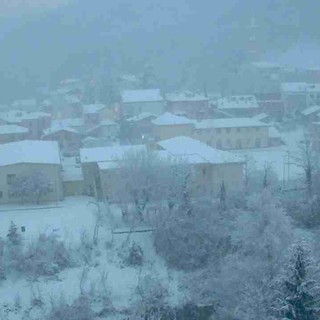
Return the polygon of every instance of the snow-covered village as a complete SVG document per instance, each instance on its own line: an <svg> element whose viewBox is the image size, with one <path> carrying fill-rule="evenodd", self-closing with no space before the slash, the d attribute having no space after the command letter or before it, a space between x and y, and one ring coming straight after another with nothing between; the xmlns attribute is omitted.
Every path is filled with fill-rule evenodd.
<svg viewBox="0 0 320 320"><path fill-rule="evenodd" d="M72 0L0 1L0 320L320 320L320 55L318 19L320 4L312 1L232 0L219 4L215 1L161 0L146 1Z"/></svg>

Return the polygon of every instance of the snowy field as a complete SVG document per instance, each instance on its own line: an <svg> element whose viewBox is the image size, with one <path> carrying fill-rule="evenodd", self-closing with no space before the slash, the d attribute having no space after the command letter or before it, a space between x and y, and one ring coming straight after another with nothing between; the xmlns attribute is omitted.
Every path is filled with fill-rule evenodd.
<svg viewBox="0 0 320 320"><path fill-rule="evenodd" d="M151 232L130 234L130 240L139 244L143 250L145 262L142 267L137 268L124 266L117 253L122 244L128 240L128 234L115 234L112 248L106 245L111 238L111 225L107 217L105 225L100 228L99 244L93 251L93 263L88 268L88 272L84 287L86 292L90 293L91 288L101 285L101 277L103 273L107 274L107 285L110 292L113 305L116 310L122 310L135 301L131 300L141 277L148 275L156 276L169 290L170 300L174 306L182 299L178 287L178 273L173 272L169 274L164 262L154 251L152 236ZM95 223L95 206L91 204L93 198L81 197L69 198L61 202L39 207L31 206L20 206L12 205L0 206L1 221L0 230L0 236L5 239L11 220L19 227L26 226L26 231L22 236L27 244L43 232L50 233L54 232L64 241L66 245L74 248L80 244L80 234L86 232L91 240ZM11 276L0 283L0 320L3 316L1 306L5 309L13 308L15 299L19 296L23 308L28 308L34 292L49 305L51 299L58 299L62 296L70 303L80 295L80 279L85 265L60 272L55 278L40 277L36 282L30 281L22 276L20 277ZM13 311L9 313L8 319L12 320L21 319L21 313ZM119 208L111 208L115 220L119 220Z"/></svg>
<svg viewBox="0 0 320 320"><path fill-rule="evenodd" d="M299 151L298 148L298 142L303 139L303 129L298 129L298 130L290 132L281 133L282 138L285 144L285 145L274 147L258 149L242 150L236 150L232 152L234 152L247 157L248 161L248 166L256 169L263 170L265 166L271 166L277 174L280 180L286 180L294 179L300 177L302 173L302 169L298 167L294 164L293 157L297 155Z"/></svg>

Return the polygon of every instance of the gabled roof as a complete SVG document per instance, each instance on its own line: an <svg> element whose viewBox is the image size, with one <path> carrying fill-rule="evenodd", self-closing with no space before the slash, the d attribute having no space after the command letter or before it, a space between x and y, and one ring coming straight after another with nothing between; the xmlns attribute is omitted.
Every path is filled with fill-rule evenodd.
<svg viewBox="0 0 320 320"><path fill-rule="evenodd" d="M51 117L51 115L47 113L41 112L29 112L17 110L11 110L4 112L0 112L0 119L8 123L20 123L24 120L29 120L36 119L44 117Z"/></svg>
<svg viewBox="0 0 320 320"><path fill-rule="evenodd" d="M43 134L44 132L43 136L47 136L55 133L64 131L65 132L69 132L75 134L79 134L79 132L78 131L74 129L69 127L58 126L54 126L44 130Z"/></svg>
<svg viewBox="0 0 320 320"><path fill-rule="evenodd" d="M119 126L119 124L113 121L105 120L103 121L99 124L98 125L91 128L87 130L88 133L97 129L101 127L117 126Z"/></svg>
<svg viewBox="0 0 320 320"><path fill-rule="evenodd" d="M127 121L132 122L136 122L149 118L155 118L158 116L152 113L147 112L143 112L139 114L139 115L128 118Z"/></svg>
<svg viewBox="0 0 320 320"><path fill-rule="evenodd" d="M52 122L52 126L71 127L79 127L84 126L84 120L81 118L64 118L66 119L61 119L53 120Z"/></svg>
<svg viewBox="0 0 320 320"><path fill-rule="evenodd" d="M171 113L167 112L153 120L152 119L152 124L159 126L176 125L193 125L195 121L182 116L178 116Z"/></svg>
<svg viewBox="0 0 320 320"><path fill-rule="evenodd" d="M0 134L9 134L28 133L29 130L27 128L16 125L0 125Z"/></svg>
<svg viewBox="0 0 320 320"><path fill-rule="evenodd" d="M122 92L121 96L124 103L145 102L156 102L163 101L163 98L161 94L160 89L145 89L143 90L126 90Z"/></svg>
<svg viewBox="0 0 320 320"><path fill-rule="evenodd" d="M310 115L311 114L316 113L320 111L320 106L317 105L309 107L302 111L301 110L301 114L305 115L306 116Z"/></svg>
<svg viewBox="0 0 320 320"><path fill-rule="evenodd" d="M215 164L230 163L242 163L245 161L241 157L233 153L216 149L209 146L197 140L187 137L183 136L179 136L171 139L161 141L157 143L160 147L168 152L173 156L178 157L190 163L194 163L198 164L205 163Z"/></svg>
<svg viewBox="0 0 320 320"><path fill-rule="evenodd" d="M123 157L126 153L131 152L137 152L146 150L146 146L142 145L128 145L124 146L101 147L93 148L84 148L80 149L80 154L81 162L84 163L104 162L109 161L117 161Z"/></svg>
<svg viewBox="0 0 320 320"><path fill-rule="evenodd" d="M207 119L196 122L196 128L199 129L220 128L225 128L256 127L268 127L271 125L262 122L253 118L227 118L223 119Z"/></svg>
<svg viewBox="0 0 320 320"><path fill-rule="evenodd" d="M45 164L60 164L60 155L58 142L54 141L23 140L25 141L14 142L0 145L0 166L4 166L22 163Z"/></svg>

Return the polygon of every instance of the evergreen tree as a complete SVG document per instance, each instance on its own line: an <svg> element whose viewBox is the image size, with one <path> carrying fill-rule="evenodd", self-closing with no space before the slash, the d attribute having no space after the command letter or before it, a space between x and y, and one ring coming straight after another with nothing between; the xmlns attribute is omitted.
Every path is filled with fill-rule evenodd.
<svg viewBox="0 0 320 320"><path fill-rule="evenodd" d="M8 231L7 236L9 243L16 246L21 244L22 238L21 240L21 236L18 232L18 227L13 223L15 222L11 221L10 226Z"/></svg>
<svg viewBox="0 0 320 320"><path fill-rule="evenodd" d="M320 301L319 302L320 294L320 289L316 281L310 279L310 275L313 267L313 262L309 255L311 255L303 242L294 246L288 272L289 274L281 283L281 295L277 300L281 305L276 309L279 314L281 319L304 320L314 320L319 319L320 311L319 313Z"/></svg>

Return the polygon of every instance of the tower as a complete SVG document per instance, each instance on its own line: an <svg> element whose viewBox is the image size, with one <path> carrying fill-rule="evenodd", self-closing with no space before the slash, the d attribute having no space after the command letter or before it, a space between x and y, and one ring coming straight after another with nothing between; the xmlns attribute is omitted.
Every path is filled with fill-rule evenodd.
<svg viewBox="0 0 320 320"><path fill-rule="evenodd" d="M251 62L258 61L259 59L260 52L259 45L259 31L260 27L258 25L254 16L252 16L250 22L248 26L248 50L247 48L248 54L248 58Z"/></svg>

